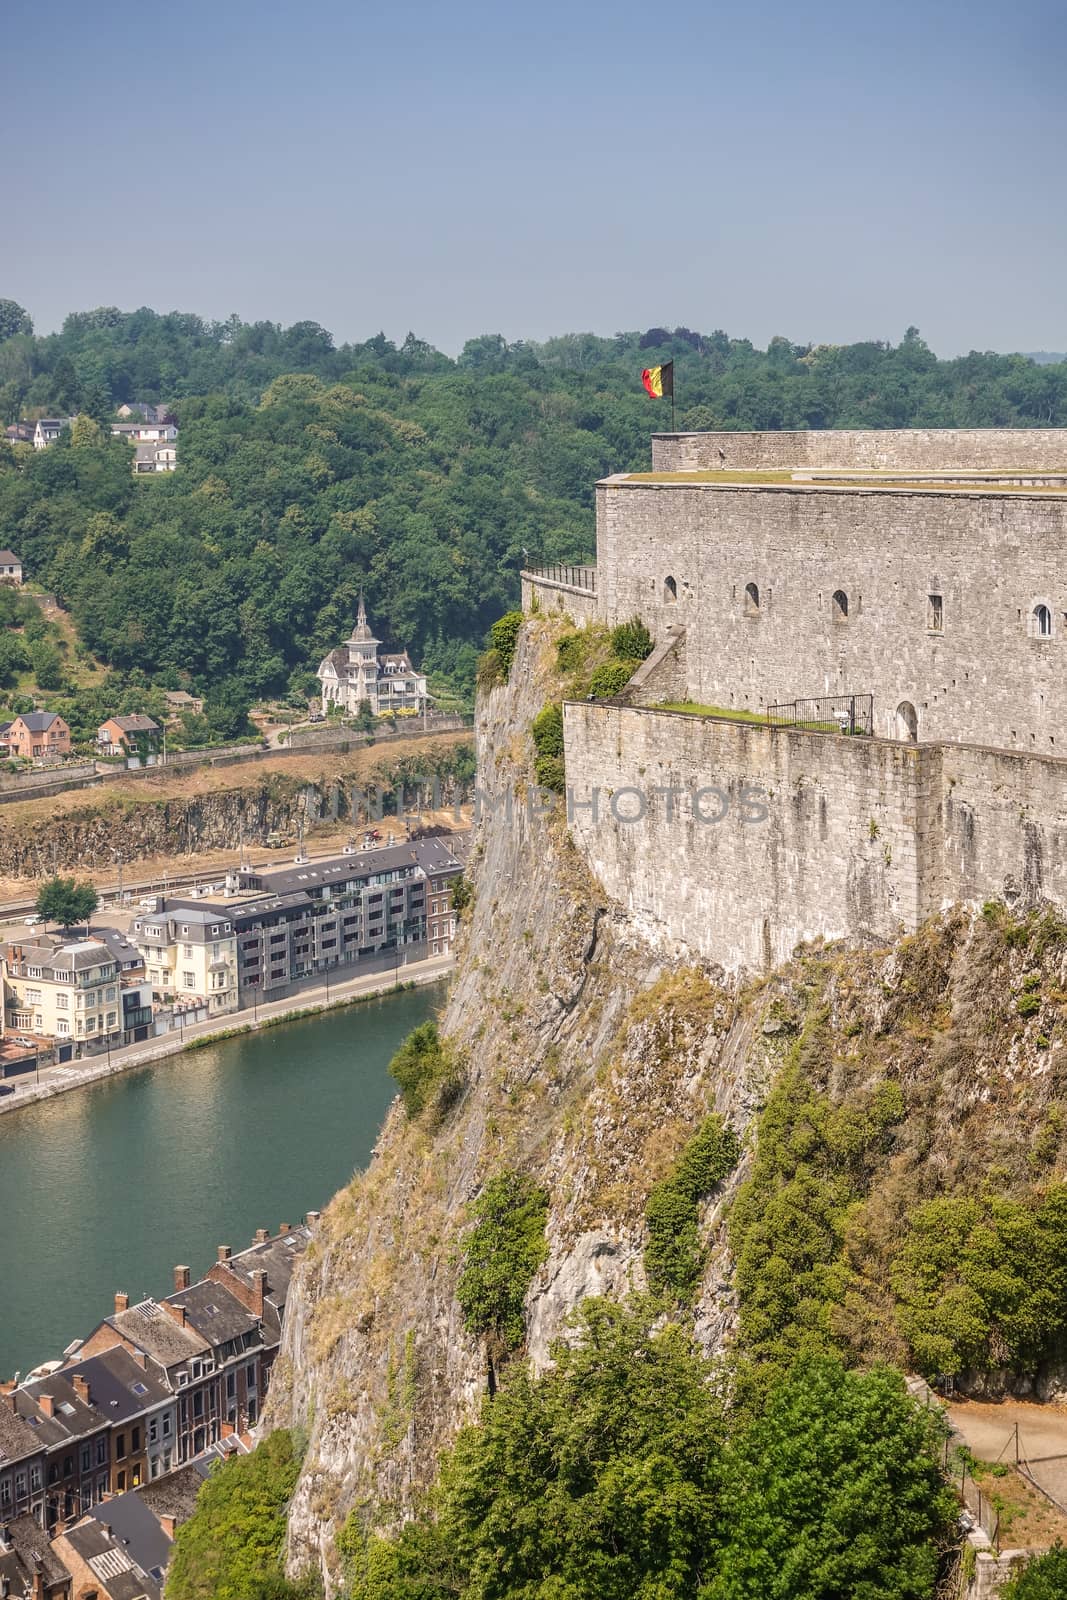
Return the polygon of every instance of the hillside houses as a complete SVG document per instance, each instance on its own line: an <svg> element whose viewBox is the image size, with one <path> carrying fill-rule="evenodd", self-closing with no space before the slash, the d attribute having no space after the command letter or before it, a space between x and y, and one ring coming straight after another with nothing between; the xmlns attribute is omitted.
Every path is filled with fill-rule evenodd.
<svg viewBox="0 0 1067 1600"><path fill-rule="evenodd" d="M133 401L118 408L117 415L120 419L110 425L111 436L125 438L136 447L132 471L136 475L176 471L178 429L175 419L166 406ZM6 436L10 443L29 443L37 450L46 449L57 441L64 429L72 427L76 419L72 417L39 419L35 422L20 421L7 427Z"/></svg>

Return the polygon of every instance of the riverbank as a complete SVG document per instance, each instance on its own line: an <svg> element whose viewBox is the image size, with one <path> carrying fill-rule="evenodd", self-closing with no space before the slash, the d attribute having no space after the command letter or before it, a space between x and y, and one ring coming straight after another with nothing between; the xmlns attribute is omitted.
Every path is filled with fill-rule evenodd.
<svg viewBox="0 0 1067 1600"><path fill-rule="evenodd" d="M0 1096L0 1114L16 1111L177 1055L233 1038L263 1032L282 1023L319 1016L327 1012L441 981L454 968L453 956L434 957L404 966L402 982L394 976L375 973L309 989L305 994L259 1005L251 1016L245 1009L139 1044L111 1050L111 1054L41 1069L39 1079L7 1080L5 1087L11 1091Z"/></svg>

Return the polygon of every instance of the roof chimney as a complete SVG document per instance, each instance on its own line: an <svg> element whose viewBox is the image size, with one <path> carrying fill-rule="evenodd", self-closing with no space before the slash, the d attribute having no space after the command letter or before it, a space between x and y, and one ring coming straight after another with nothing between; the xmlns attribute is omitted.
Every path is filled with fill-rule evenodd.
<svg viewBox="0 0 1067 1600"><path fill-rule="evenodd" d="M279 1226L279 1236L287 1235L291 1230L291 1225L287 1222L282 1222Z"/></svg>
<svg viewBox="0 0 1067 1600"><path fill-rule="evenodd" d="M262 1319L264 1312L264 1299L267 1286L267 1274L262 1268L250 1272L253 1294L253 1299L251 1307L252 1314L258 1318Z"/></svg>
<svg viewBox="0 0 1067 1600"><path fill-rule="evenodd" d="M86 1405L90 1405L90 1388L88 1380L82 1375L76 1374L71 1378L72 1385L79 1399Z"/></svg>
<svg viewBox="0 0 1067 1600"><path fill-rule="evenodd" d="M115 1315L128 1310L129 1305L129 1297L127 1292L116 1292L114 1302Z"/></svg>
<svg viewBox="0 0 1067 1600"><path fill-rule="evenodd" d="M176 1265L174 1269L174 1284L175 1292L180 1292L189 1288L190 1284L190 1268L186 1265Z"/></svg>
<svg viewBox="0 0 1067 1600"><path fill-rule="evenodd" d="M270 1237L268 1228L258 1228L255 1233L253 1243L258 1244L268 1242Z"/></svg>
<svg viewBox="0 0 1067 1600"><path fill-rule="evenodd" d="M220 1244L217 1248L217 1261L221 1263L228 1261L231 1257L232 1251L229 1245Z"/></svg>
<svg viewBox="0 0 1067 1600"><path fill-rule="evenodd" d="M37 1402L41 1410L47 1418L52 1418L54 1414L54 1404L53 1395L43 1393L37 1396Z"/></svg>
<svg viewBox="0 0 1067 1600"><path fill-rule="evenodd" d="M176 1529L176 1521L174 1515L162 1514L158 1514L157 1517L163 1532L167 1538L173 1541Z"/></svg>
<svg viewBox="0 0 1067 1600"><path fill-rule="evenodd" d="M162 1303L167 1312L179 1327L186 1327L186 1307L174 1304L171 1300L165 1300Z"/></svg>

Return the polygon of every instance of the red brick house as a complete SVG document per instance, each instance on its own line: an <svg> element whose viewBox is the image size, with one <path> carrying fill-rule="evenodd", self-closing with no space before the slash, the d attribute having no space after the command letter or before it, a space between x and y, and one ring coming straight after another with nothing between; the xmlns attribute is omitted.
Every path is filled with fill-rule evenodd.
<svg viewBox="0 0 1067 1600"><path fill-rule="evenodd" d="M16 716L5 735L10 755L27 759L40 760L68 755L71 749L70 728L57 713L36 711Z"/></svg>

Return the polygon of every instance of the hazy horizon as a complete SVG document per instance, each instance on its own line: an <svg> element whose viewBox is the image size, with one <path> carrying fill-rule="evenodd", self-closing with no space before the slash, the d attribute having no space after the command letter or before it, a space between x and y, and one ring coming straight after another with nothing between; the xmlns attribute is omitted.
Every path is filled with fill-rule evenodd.
<svg viewBox="0 0 1067 1600"><path fill-rule="evenodd" d="M547 1L528 11L463 0L447 11L422 0L387 8L324 0L309 17L240 0L218 9L198 0L152 25L143 14L101 13L60 0L46 12L26 11L0 71L0 122L6 153L0 292L27 306L39 331L55 330L67 312L102 305L194 309L207 318L320 322L341 342L414 331L451 355L479 332L540 341L562 332L681 325L746 337L762 348L777 333L800 343L899 338L914 323L935 352L1067 350L1064 63L1067 58L1067 14L1049 0L1023 0L1014 8L905 0L890 14L827 0L799 12L776 0L757 13L682 0L657 18L631 0Z"/></svg>

